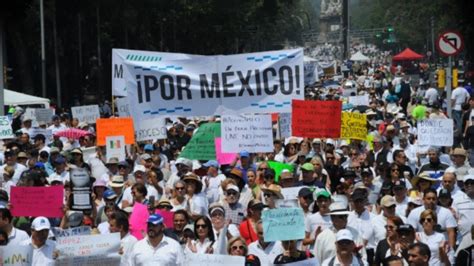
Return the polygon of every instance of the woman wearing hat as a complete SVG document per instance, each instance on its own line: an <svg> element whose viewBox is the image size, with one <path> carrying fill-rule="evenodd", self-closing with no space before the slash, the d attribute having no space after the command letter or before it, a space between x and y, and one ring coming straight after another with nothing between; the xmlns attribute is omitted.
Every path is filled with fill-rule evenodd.
<svg viewBox="0 0 474 266"><path fill-rule="evenodd" d="M207 214L208 204L206 196L202 195L201 193L203 185L201 181L198 176L191 172L189 172L184 176L183 180L186 184L186 197L188 204L188 211L192 219L194 220L199 217Z"/></svg>
<svg viewBox="0 0 474 266"><path fill-rule="evenodd" d="M262 188L263 195L264 201L270 210L271 209L275 209L276 207L276 200L280 199L284 199L284 198L281 192L281 187L277 185L273 184L266 188Z"/></svg>
<svg viewBox="0 0 474 266"><path fill-rule="evenodd" d="M411 180L413 187L410 191L410 193L409 194L413 193L411 191L417 191L419 196L422 197L422 193L427 189L432 187L438 180L429 176L429 174L425 172L422 172Z"/></svg>

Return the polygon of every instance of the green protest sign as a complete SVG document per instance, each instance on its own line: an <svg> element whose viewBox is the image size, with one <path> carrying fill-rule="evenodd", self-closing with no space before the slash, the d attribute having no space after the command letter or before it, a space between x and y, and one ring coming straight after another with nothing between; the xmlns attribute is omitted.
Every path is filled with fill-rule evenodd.
<svg viewBox="0 0 474 266"><path fill-rule="evenodd" d="M193 160L216 160L215 139L216 138L221 136L221 127L220 123L206 123L199 127L181 153L179 157L181 157Z"/></svg>
<svg viewBox="0 0 474 266"><path fill-rule="evenodd" d="M292 174L294 169L293 165L289 164L279 163L281 162L275 162L269 161L268 163L269 167L275 171L275 181L277 182L279 181L279 177L282 171L285 169L289 170Z"/></svg>

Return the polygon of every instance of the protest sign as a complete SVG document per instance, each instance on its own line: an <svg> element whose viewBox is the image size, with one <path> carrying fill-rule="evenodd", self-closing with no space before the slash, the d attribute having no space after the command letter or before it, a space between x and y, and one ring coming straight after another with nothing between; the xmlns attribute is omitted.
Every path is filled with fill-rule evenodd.
<svg viewBox="0 0 474 266"><path fill-rule="evenodd" d="M220 123L207 123L200 126L194 133L191 139L188 143L184 148L179 157L181 157L193 160L216 160L215 138L221 136L221 127Z"/></svg>
<svg viewBox="0 0 474 266"><path fill-rule="evenodd" d="M7 116L0 116L0 139L3 139L14 138L13 131L9 120Z"/></svg>
<svg viewBox="0 0 474 266"><path fill-rule="evenodd" d="M94 147L89 147L81 148L83 155L83 157L84 161L88 162L90 158L94 153L95 155L96 150L96 146L92 146Z"/></svg>
<svg viewBox="0 0 474 266"><path fill-rule="evenodd" d="M366 140L367 136L367 121L366 114L362 114L353 112L342 112L341 133L341 138L357 139L362 141Z"/></svg>
<svg viewBox="0 0 474 266"><path fill-rule="evenodd" d="M174 212L169 211L165 210L156 210L156 213L161 215L163 218L163 222L167 228L173 228L174 224L173 221L174 216Z"/></svg>
<svg viewBox="0 0 474 266"><path fill-rule="evenodd" d="M237 153L226 153L222 152L222 138L220 137L215 139L216 159L220 165L223 165L230 164L236 159Z"/></svg>
<svg viewBox="0 0 474 266"><path fill-rule="evenodd" d="M134 236L139 240L143 239L147 232L147 222L149 215L148 206L144 204L139 203L135 203L133 207L133 209L129 219L130 229L130 234Z"/></svg>
<svg viewBox="0 0 474 266"><path fill-rule="evenodd" d="M418 139L417 144L420 145L445 146L453 146L453 133L454 135L453 126L453 119L427 119L425 120L419 121L417 126L418 130Z"/></svg>
<svg viewBox="0 0 474 266"><path fill-rule="evenodd" d="M281 192L284 197L284 199L288 200L297 199L299 191L306 186L300 186L298 187L294 187L282 188Z"/></svg>
<svg viewBox="0 0 474 266"><path fill-rule="evenodd" d="M53 218L63 216L63 192L64 188L62 186L40 187L20 187L15 186L11 188L11 211L13 216L24 216L31 217L43 216Z"/></svg>
<svg viewBox="0 0 474 266"><path fill-rule="evenodd" d="M36 128L32 128L31 133L31 134L30 138L33 139L36 135L40 134L44 135L46 140L46 144L52 143L53 137L52 129L35 127Z"/></svg>
<svg viewBox="0 0 474 266"><path fill-rule="evenodd" d="M145 120L139 121L134 125L139 124L138 128L136 127L135 129L137 141L141 141L161 139L167 139L167 133L166 122L165 118L153 118Z"/></svg>
<svg viewBox="0 0 474 266"><path fill-rule="evenodd" d="M286 169L293 173L294 169L293 165L289 164L281 163L280 162L268 161L268 166L275 171L275 181L277 181L278 182L280 174L281 174L282 170Z"/></svg>
<svg viewBox="0 0 474 266"><path fill-rule="evenodd" d="M296 240L305 238L305 233L304 216L302 208L279 208L277 209L272 209L264 210L262 214L264 237L265 242L270 242L280 240Z"/></svg>
<svg viewBox="0 0 474 266"><path fill-rule="evenodd" d="M89 235L76 236L62 237L57 239L56 244L56 249L58 250L59 256L55 261L55 265L91 265L100 265L104 266L109 265L119 265L121 258L119 254L120 244L120 233L110 233L112 234Z"/></svg>
<svg viewBox="0 0 474 266"><path fill-rule="evenodd" d="M135 144L135 136L132 118L110 118L108 119L96 119L97 131L97 145L102 146L106 145L106 136L125 136L125 144Z"/></svg>
<svg viewBox="0 0 474 266"><path fill-rule="evenodd" d="M90 184L90 177L88 172L86 168L71 167L70 172L70 178L72 185L72 202L71 209L76 210L87 210L92 209L91 195Z"/></svg>
<svg viewBox="0 0 474 266"><path fill-rule="evenodd" d="M185 266L203 265L208 266L220 266L224 265L229 266L241 266L245 264L245 257L243 256L217 255L219 254L199 254L190 252L186 254Z"/></svg>
<svg viewBox="0 0 474 266"><path fill-rule="evenodd" d="M124 98L116 98L115 101L116 106L120 117L131 117L130 111L129 110L129 106L128 99Z"/></svg>
<svg viewBox="0 0 474 266"><path fill-rule="evenodd" d="M288 138L292 136L291 128L292 126L291 121L291 117L292 117L291 113L281 113L279 116L278 126L279 136L281 138Z"/></svg>
<svg viewBox="0 0 474 266"><path fill-rule="evenodd" d="M58 227L54 227L51 229L53 233L56 238L62 237L66 237L84 235L90 235L91 233L91 227L89 226L79 226L81 227L76 227L72 228L64 229Z"/></svg>
<svg viewBox="0 0 474 266"><path fill-rule="evenodd" d="M85 122L89 124L93 124L97 122L95 121L100 118L100 114L99 107L98 105L89 105L85 106L81 106L73 107L71 109L72 115L73 117L78 119L80 123L81 122Z"/></svg>
<svg viewBox="0 0 474 266"><path fill-rule="evenodd" d="M36 120L38 123L44 122L42 123L48 123L51 121L52 117L54 114L53 110L48 108L47 109L43 108L38 108L33 110L35 110L35 114Z"/></svg>
<svg viewBox="0 0 474 266"><path fill-rule="evenodd" d="M36 118L36 112L35 108L26 108L22 118L23 120L27 119L31 119L32 121L32 127L37 127L39 126L37 121Z"/></svg>
<svg viewBox="0 0 474 266"><path fill-rule="evenodd" d="M298 49L273 51L245 54L223 55L200 57L193 60L175 60L166 62L166 64L154 62L124 62L128 71L124 71L130 111L134 119L142 120L156 116L178 115L183 116L194 116L224 114L263 113L278 113L291 111L291 99L304 99L303 68L303 49Z"/></svg>
<svg viewBox="0 0 474 266"><path fill-rule="evenodd" d="M91 176L97 179L100 179L104 173L105 174L108 173L109 170L108 169L104 164L102 160L96 157L91 157L90 159L89 157L88 164L90 165L91 169Z"/></svg>
<svg viewBox="0 0 474 266"><path fill-rule="evenodd" d="M112 49L112 95L117 96L127 96L127 90L124 77L124 73L128 69L124 66L124 62L127 61L141 63L166 64L167 61L174 60L191 60L196 58L205 57L203 56L186 54L174 53L169 53L149 51L134 50L122 49Z"/></svg>
<svg viewBox="0 0 474 266"><path fill-rule="evenodd" d="M292 107L292 132L294 136L314 138L339 138L340 134L341 120L341 112L342 106L340 101L307 101L293 100Z"/></svg>
<svg viewBox="0 0 474 266"><path fill-rule="evenodd" d="M369 96L368 94L364 94L364 95L353 96L349 96L348 99L348 103L352 104L354 106L369 106Z"/></svg>
<svg viewBox="0 0 474 266"><path fill-rule="evenodd" d="M107 136L106 139L106 158L107 162L112 158L116 158L120 161L124 161L126 157L125 148L125 141L124 136Z"/></svg>
<svg viewBox="0 0 474 266"><path fill-rule="evenodd" d="M271 118L271 114L260 114L258 115L223 115L221 118L221 122L222 152L239 152L244 150L251 153L264 152L273 152L273 135Z"/></svg>
<svg viewBox="0 0 474 266"><path fill-rule="evenodd" d="M5 266L28 266L32 265L33 249L31 245L9 244L5 246L0 246L0 265Z"/></svg>
<svg viewBox="0 0 474 266"><path fill-rule="evenodd" d="M315 258L311 258L304 260L291 263L283 264L286 266L319 266L320 264L318 260L318 258L314 257Z"/></svg>

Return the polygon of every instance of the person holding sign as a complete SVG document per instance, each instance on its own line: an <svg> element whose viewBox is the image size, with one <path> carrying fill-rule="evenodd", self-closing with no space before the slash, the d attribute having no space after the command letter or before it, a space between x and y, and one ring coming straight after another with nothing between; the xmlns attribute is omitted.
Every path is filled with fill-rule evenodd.
<svg viewBox="0 0 474 266"><path fill-rule="evenodd" d="M144 265L182 265L184 262L184 258L183 251L179 243L171 238L168 237L163 234L164 230L164 218L158 214L151 214L147 221L147 236L143 239L137 242L132 248L129 259L129 265L133 266Z"/></svg>
<svg viewBox="0 0 474 266"><path fill-rule="evenodd" d="M31 245L33 249L32 265L54 265L54 261L53 254L55 250L56 243L48 238L49 231L51 227L49 222L46 217L38 217L33 220L31 226L32 232L31 239L24 240L20 245Z"/></svg>

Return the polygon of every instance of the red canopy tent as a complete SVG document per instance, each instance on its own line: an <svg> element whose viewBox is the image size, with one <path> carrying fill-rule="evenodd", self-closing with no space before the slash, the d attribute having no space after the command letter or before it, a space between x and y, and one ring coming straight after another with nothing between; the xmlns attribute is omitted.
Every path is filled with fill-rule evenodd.
<svg viewBox="0 0 474 266"><path fill-rule="evenodd" d="M409 48L406 48L405 50L400 53L396 55L392 58L392 61L399 61L412 60L416 60L421 59L425 56L419 54L415 52Z"/></svg>

